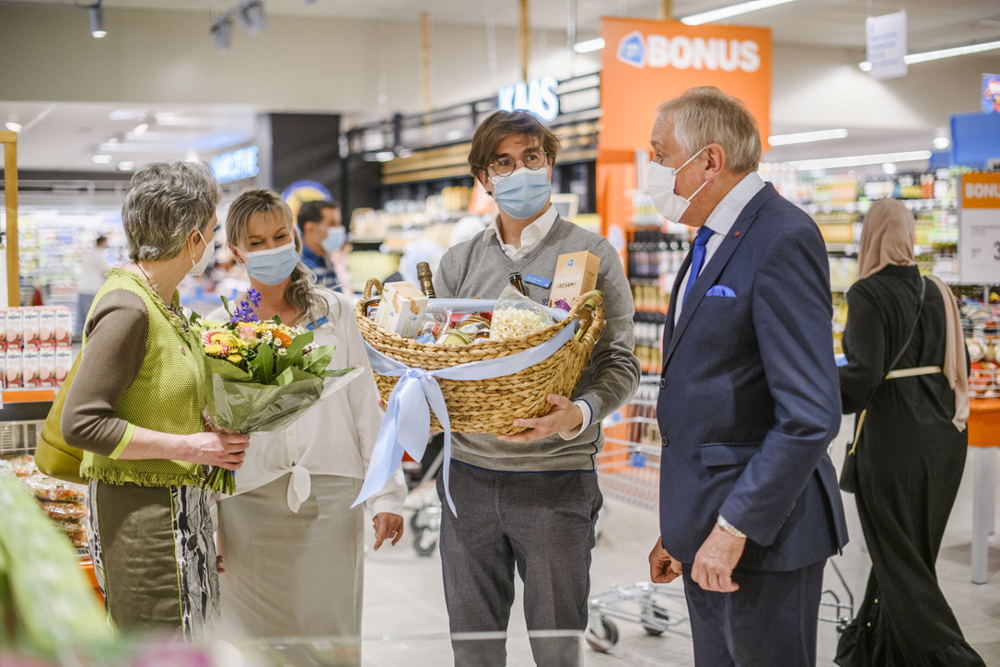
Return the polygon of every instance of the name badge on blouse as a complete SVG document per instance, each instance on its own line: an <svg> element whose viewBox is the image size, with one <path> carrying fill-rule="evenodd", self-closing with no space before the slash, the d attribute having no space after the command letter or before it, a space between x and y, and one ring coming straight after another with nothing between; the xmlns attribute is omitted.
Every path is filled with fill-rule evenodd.
<svg viewBox="0 0 1000 667"><path fill-rule="evenodd" d="M310 323L305 326L306 330L312 331L321 327L329 323L329 318L325 316Z"/></svg>

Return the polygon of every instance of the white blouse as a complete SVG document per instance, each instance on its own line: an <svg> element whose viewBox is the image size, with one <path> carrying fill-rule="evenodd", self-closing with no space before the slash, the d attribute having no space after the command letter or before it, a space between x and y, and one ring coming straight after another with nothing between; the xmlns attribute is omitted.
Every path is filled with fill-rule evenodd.
<svg viewBox="0 0 1000 667"><path fill-rule="evenodd" d="M347 296L324 289L316 289L329 302L330 310L327 321L313 329L316 344L336 346L330 369L339 369L347 367L364 368L365 372L338 392L320 400L286 427L273 432L252 434L244 465L236 472L237 494L254 490L291 472L288 489L288 506L295 513L311 493L311 475L334 475L364 479L383 415L361 335L356 323L352 302ZM406 493L402 471L398 471L380 493L369 499L366 504L373 514L385 512L401 514ZM229 319L221 307L206 318L217 321Z"/></svg>

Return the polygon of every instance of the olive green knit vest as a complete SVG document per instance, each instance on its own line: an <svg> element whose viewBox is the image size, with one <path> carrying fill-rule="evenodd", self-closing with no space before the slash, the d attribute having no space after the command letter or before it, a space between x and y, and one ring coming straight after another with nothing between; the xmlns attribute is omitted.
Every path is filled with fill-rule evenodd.
<svg viewBox="0 0 1000 667"><path fill-rule="evenodd" d="M194 335L186 332L179 317L171 312L140 276L115 268L109 274L107 281L95 297L91 312L108 292L124 289L137 295L143 300L148 316L148 331L145 343L145 356L135 379L122 396L115 410L116 416L137 427L173 434L189 434L203 431L204 381L205 366L198 341ZM190 462L163 460L121 460L85 452L81 468L81 477L116 485L130 483L150 487L200 485L204 478L203 466Z"/></svg>

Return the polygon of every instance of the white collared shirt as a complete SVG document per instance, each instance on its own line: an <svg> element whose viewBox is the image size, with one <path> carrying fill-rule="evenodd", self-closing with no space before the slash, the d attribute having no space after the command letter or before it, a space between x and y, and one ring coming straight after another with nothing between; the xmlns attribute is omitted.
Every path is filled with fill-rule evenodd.
<svg viewBox="0 0 1000 667"><path fill-rule="evenodd" d="M330 314L313 329L316 345L334 345L334 355L329 368L364 368L365 372L340 391L321 399L290 424L273 432L252 434L244 463L237 475L237 494L253 490L291 473L287 497L289 509L294 513L311 496L311 475L334 475L364 480L383 416L379 406L379 397L371 372L364 344L353 313L353 304L348 296L325 289L318 289L330 306ZM392 480L364 504L375 514L385 512L402 514L406 490L402 473L398 470ZM229 317L222 308L209 315L208 320L225 320Z"/></svg>
<svg viewBox="0 0 1000 667"><path fill-rule="evenodd" d="M760 190L766 185L757 172L752 172L747 175L729 191L707 218L705 225L714 232L706 244L706 255L701 268L702 272L730 232L743 210ZM679 299L674 315L674 323L679 322L683 298L690 277L688 269L680 285L678 294L672 296Z"/></svg>
<svg viewBox="0 0 1000 667"><path fill-rule="evenodd" d="M484 241L491 241L495 238L499 243L502 250L509 259L515 260L523 256L546 237L558 218L558 212L555 206L550 204L548 208L541 216L526 227L521 233L520 246L516 247L511 244L504 243L499 226L499 216L493 220L491 224L484 233Z"/></svg>

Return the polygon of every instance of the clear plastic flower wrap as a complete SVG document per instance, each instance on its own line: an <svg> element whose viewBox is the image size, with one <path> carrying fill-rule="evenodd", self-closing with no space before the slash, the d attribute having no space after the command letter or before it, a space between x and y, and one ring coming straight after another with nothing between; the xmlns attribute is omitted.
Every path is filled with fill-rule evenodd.
<svg viewBox="0 0 1000 667"><path fill-rule="evenodd" d="M503 291L497 301L493 311L490 333L490 339L497 340L520 337L548 327L554 324L555 320L546 307L531 300L512 286L508 286Z"/></svg>
<svg viewBox="0 0 1000 667"><path fill-rule="evenodd" d="M282 324L278 319L258 321L254 312L260 296L250 289L249 301L242 301L227 323L209 322L194 317L191 324L201 336L205 362L208 368L207 411L208 420L214 428L225 432L248 433L273 431L290 423L324 396L336 392L361 372L351 368L332 370L328 368L334 353L334 347L313 345L313 332ZM228 470L214 466L209 473L206 484L209 489L229 494L235 492L235 474ZM229 303L223 300L228 312Z"/></svg>

